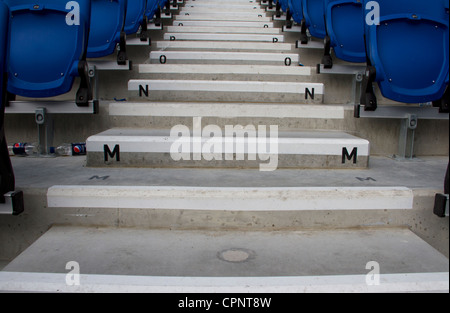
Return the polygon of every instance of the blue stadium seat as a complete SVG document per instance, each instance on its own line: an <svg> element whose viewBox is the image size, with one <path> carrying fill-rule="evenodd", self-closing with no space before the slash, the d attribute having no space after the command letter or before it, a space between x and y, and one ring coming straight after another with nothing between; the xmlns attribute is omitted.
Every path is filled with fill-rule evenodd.
<svg viewBox="0 0 450 313"><path fill-rule="evenodd" d="M147 29L147 18L145 14L147 2L147 0L127 0L126 17L124 30L127 35L133 34L137 33L141 27L141 38L145 37Z"/></svg>
<svg viewBox="0 0 450 313"><path fill-rule="evenodd" d="M9 11L7 5L0 0L0 95L3 95L4 87L5 66L6 58L6 44L8 28L8 19ZM3 97L0 97L0 107L3 111L4 106L3 103ZM0 125L0 129L2 129L2 125Z"/></svg>
<svg viewBox="0 0 450 313"><path fill-rule="evenodd" d="M7 64L8 80L7 84L8 90L11 94L34 98L53 97L69 92L72 88L75 76L81 76L81 81L76 101L79 106L86 106L92 97L89 81L87 65L85 61L90 17L90 0L79 0L71 2L56 0L4 0L10 9L9 19L9 26L7 42Z"/></svg>
<svg viewBox="0 0 450 313"><path fill-rule="evenodd" d="M289 10L291 11L292 17L296 23L300 24L302 22L303 18L303 9L302 5L303 0L289 0Z"/></svg>
<svg viewBox="0 0 450 313"><path fill-rule="evenodd" d="M364 11L363 6L360 0L324 0L325 8L325 13L326 31L324 56L322 62L326 68L331 68L333 65L331 54L331 47L333 48L337 58L350 62L361 63L366 62L366 55L364 39Z"/></svg>
<svg viewBox="0 0 450 313"><path fill-rule="evenodd" d="M311 36L318 38L325 38L326 34L325 23L325 9L324 0L302 0L303 8L303 14L304 18L301 25L302 26L301 35L300 39L302 44L306 44L308 42L306 34L306 29L309 29Z"/></svg>
<svg viewBox="0 0 450 313"><path fill-rule="evenodd" d="M289 7L289 0L279 0L281 4L281 8L283 12L287 12L287 11Z"/></svg>
<svg viewBox="0 0 450 313"><path fill-rule="evenodd" d="M366 13L365 34L368 65L363 84L363 90L361 98L361 104L365 105L365 110L374 110L378 107L372 86L372 82L377 82L383 96L392 100L407 103L421 103L432 102L443 111L448 111L449 54L449 0L435 0L431 1L415 0L379 0L375 3L365 0L364 5ZM379 21L378 26L374 14L376 12L379 6Z"/></svg>
<svg viewBox="0 0 450 313"><path fill-rule="evenodd" d="M290 17L289 9L289 0L275 0L276 2L276 11L275 15L277 18L281 17L282 12L286 12Z"/></svg>
<svg viewBox="0 0 450 313"><path fill-rule="evenodd" d="M7 144L4 131L4 112L5 108L6 78L5 68L6 58L6 48L8 25L8 19L9 11L7 5L0 0L0 204L5 204L6 199L4 195L9 192L14 190L15 186L15 178L9 155Z"/></svg>
<svg viewBox="0 0 450 313"><path fill-rule="evenodd" d="M118 43L120 47L118 52L117 61L119 65L125 65L127 60L126 49L126 34L124 30L127 4L127 0L91 0L91 25L89 37L89 41L87 55L88 58L99 58L113 54ZM129 0L133 2L137 0Z"/></svg>
<svg viewBox="0 0 450 313"><path fill-rule="evenodd" d="M161 0L146 0L147 2L147 4L145 14L146 16L149 21L151 20L156 16L155 24L159 26L161 22L160 17L161 19L160 12L160 4Z"/></svg>

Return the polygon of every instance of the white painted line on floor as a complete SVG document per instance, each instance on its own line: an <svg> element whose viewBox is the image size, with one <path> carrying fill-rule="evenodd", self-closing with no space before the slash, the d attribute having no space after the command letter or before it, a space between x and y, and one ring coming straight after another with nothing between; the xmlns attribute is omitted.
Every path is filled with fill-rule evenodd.
<svg viewBox="0 0 450 313"><path fill-rule="evenodd" d="M93 186L69 185L67 186L54 186L49 188L47 194L47 203L49 208L103 208L136 209L194 210L219 211L326 211L349 210L397 210L413 209L413 193L411 189L403 187L278 187L257 188L229 187L141 186Z"/></svg>
<svg viewBox="0 0 450 313"><path fill-rule="evenodd" d="M222 4L225 2L222 0L185 0L186 5L187 4L204 3L218 3L218 5ZM226 3L231 3L244 4L249 3L247 4L258 3L258 1L256 0L227 0Z"/></svg>
<svg viewBox="0 0 450 313"><path fill-rule="evenodd" d="M331 105L281 104L276 104L226 103L198 103L144 102L140 103L126 102L115 102L109 104L109 114L112 116L137 116L186 117L217 117L226 118L249 117L272 118L291 118L324 119L344 119L344 114L345 110L344 106Z"/></svg>
<svg viewBox="0 0 450 313"><path fill-rule="evenodd" d="M208 8L204 7L200 8L193 8L188 6L184 6L179 12L180 15L186 15L186 13L207 14L211 14L218 15L222 14L233 15L240 15L261 14L266 17L266 11L260 8L254 9L252 5L247 8L238 8L240 9L232 8Z"/></svg>
<svg viewBox="0 0 450 313"><path fill-rule="evenodd" d="M178 40L195 40L218 41L254 41L267 42L280 43L284 42L284 35L274 34L275 35L267 34L240 34L218 33L179 33L177 32L171 33L168 32L164 34L164 40L169 40L173 41Z"/></svg>
<svg viewBox="0 0 450 313"><path fill-rule="evenodd" d="M221 33L234 34L238 33L243 34L280 34L280 29L276 28L252 27L235 27L231 28L217 27L209 27L189 26L167 26L167 32L172 33L182 32L189 33Z"/></svg>
<svg viewBox="0 0 450 313"><path fill-rule="evenodd" d="M215 143L216 146L220 146L222 151L226 153L229 147L239 146L243 147L242 151L257 151L256 146L266 146L269 142L277 145L277 155L310 155L343 156L343 148L347 149L347 154L356 149L358 156L369 156L369 141L349 135L345 133L333 132L301 132L277 133L277 139L271 136L258 138L256 127L247 131L237 132L227 136L227 131L221 133L220 138L214 137L211 138L209 134L192 135L188 138L183 138L190 147L189 152L202 154L205 143ZM115 145L120 146L120 153L170 153L173 145L180 143L182 139L177 136L171 136L169 130L126 129L115 128L99 134L91 136L87 139L87 150L90 152L104 152L104 146L109 145L111 151ZM243 137L243 133L247 133L249 137L254 134L251 138ZM199 145L193 144L198 141ZM202 128L198 129L201 133Z"/></svg>
<svg viewBox="0 0 450 313"><path fill-rule="evenodd" d="M216 41L157 41L156 44L157 49L163 50L172 49L190 49L227 50L237 50L266 51L289 52L293 49L293 44L285 43L259 42L254 42Z"/></svg>
<svg viewBox="0 0 450 313"><path fill-rule="evenodd" d="M299 26L293 26L290 28L285 27L287 26L283 26L282 31L285 32L291 32L300 33L301 31L301 27Z"/></svg>
<svg viewBox="0 0 450 313"><path fill-rule="evenodd" d="M188 91L221 92L230 92L237 93L241 92L276 93L281 94L285 93L294 94L300 94L313 93L316 95L324 95L324 85L320 83L296 83L282 82L238 81L219 81L197 80L130 80L128 83L128 91L140 91L142 89L150 91Z"/></svg>
<svg viewBox="0 0 450 313"><path fill-rule="evenodd" d="M432 273L380 274L380 285L370 285L366 283L367 275L308 276L262 277L182 277L99 275L80 275L80 284L71 286L66 283L67 274L40 273L0 272L0 291L7 292L40 292L63 293L223 293L227 294L244 293L394 293L417 292L449 292L449 272ZM230 298L226 298L218 305L223 308L231 304L223 301Z"/></svg>
<svg viewBox="0 0 450 313"><path fill-rule="evenodd" d="M311 75L311 67L301 67L293 63L292 66L266 65L237 65L197 64L139 64L139 74L223 74L246 75L266 75L307 76Z"/></svg>
<svg viewBox="0 0 450 313"><path fill-rule="evenodd" d="M203 2L205 3L198 2L200 3L193 3L185 4L184 8L216 8L219 12L221 8L226 9L226 8L233 9L241 10L242 9L244 10L249 8L249 7L248 3L243 4L233 3L229 4L227 3L223 3L219 5L216 3L209 3ZM259 9L261 8L259 4L255 3L251 8L252 9Z"/></svg>
<svg viewBox="0 0 450 313"><path fill-rule="evenodd" d="M225 3L224 2L223 0L185 0L185 4L187 5L187 4L206 3L215 3L219 6ZM241 4L241 5L246 4L250 5L255 4L259 4L257 0L227 0L226 3L230 3Z"/></svg>
<svg viewBox="0 0 450 313"><path fill-rule="evenodd" d="M186 20L181 21L174 21L173 24L175 26L179 26L212 27L217 27L226 28L230 29L238 27L253 28L273 28L274 26L273 22L262 22L258 21L254 22L238 21L233 21L201 20L192 20L190 21Z"/></svg>
<svg viewBox="0 0 450 313"><path fill-rule="evenodd" d="M195 14L191 14L187 16L185 15L175 15L173 24L175 25L179 21L201 20L202 21L230 21L253 22L270 22L273 20L269 17L263 16L261 18L258 14L254 14L254 16L245 16L223 15L215 15Z"/></svg>
<svg viewBox="0 0 450 313"><path fill-rule="evenodd" d="M208 61L243 61L266 62L278 62L283 65L291 65L294 67L298 67L299 58L298 54L269 53L243 52L229 52L207 51L152 51L150 54L150 60L165 63L174 60ZM287 68L291 66L283 66Z"/></svg>

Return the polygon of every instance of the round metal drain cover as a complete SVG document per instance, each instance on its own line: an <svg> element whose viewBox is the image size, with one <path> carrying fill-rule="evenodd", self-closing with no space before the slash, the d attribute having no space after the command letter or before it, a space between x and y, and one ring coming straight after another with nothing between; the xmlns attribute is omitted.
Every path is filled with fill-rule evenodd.
<svg viewBox="0 0 450 313"><path fill-rule="evenodd" d="M218 253L218 257L222 260L227 262L236 263L240 263L245 262L253 258L254 258L255 253L253 251L246 249L237 248L235 249L230 249L224 250Z"/></svg>

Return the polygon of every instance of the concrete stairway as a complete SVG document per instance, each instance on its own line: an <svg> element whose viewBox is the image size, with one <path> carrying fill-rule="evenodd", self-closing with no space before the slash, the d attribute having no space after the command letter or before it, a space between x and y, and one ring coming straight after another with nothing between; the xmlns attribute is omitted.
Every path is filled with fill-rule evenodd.
<svg viewBox="0 0 450 313"><path fill-rule="evenodd" d="M128 102L110 104L110 114L123 126L106 131L88 138L87 166L193 167L260 168L261 163L268 160L268 154L278 154L278 160L271 165L272 169L283 168L363 168L368 166L369 154L369 142L335 129L321 129L317 120L343 120L343 106L323 105L325 94L324 83L314 81L315 68L300 65L301 57L293 42L287 43L279 22L274 23L270 14L258 3L244 1L240 3L187 2L174 16L173 26L169 26L164 29L162 41L156 41L156 50L151 50L147 63L137 65L139 74L128 81ZM149 127L131 127L139 117L158 116L161 120L169 120L173 123L167 130L165 125L153 125ZM285 117L308 121L308 125L293 127L286 123ZM270 119L271 124L263 125L260 118ZM159 115L153 112L158 106L161 110ZM277 150L269 148L270 139ZM240 119L230 119L230 114Z"/></svg>
<svg viewBox="0 0 450 313"><path fill-rule="evenodd" d="M320 60L320 50L295 48L296 33L282 31L283 22L274 20L258 0L184 0L173 13L173 22L153 34L152 47L132 46L131 55L141 56L131 71L100 76L99 86L102 97L99 116L92 119L87 139L87 157L31 158L12 157L18 187L25 191L26 211L21 217L0 217L0 235L8 244L0 245L0 257L7 260L0 274L0 292L228 292L448 292L448 219L439 219L432 214L433 195L441 189L449 157L427 157L407 162L371 155L371 143L352 116L354 92L351 75L316 75L316 60ZM396 141L390 125L375 142L376 151L384 151L384 141ZM381 123L377 121L369 126L378 129ZM127 101L113 101L122 97Z"/></svg>

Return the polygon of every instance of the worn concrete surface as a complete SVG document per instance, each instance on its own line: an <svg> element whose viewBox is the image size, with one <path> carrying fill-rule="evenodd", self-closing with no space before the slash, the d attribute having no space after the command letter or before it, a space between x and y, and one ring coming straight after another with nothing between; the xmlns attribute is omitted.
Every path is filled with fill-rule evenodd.
<svg viewBox="0 0 450 313"><path fill-rule="evenodd" d="M71 261L79 262L81 274L208 277L297 276L347 275L367 274L366 264L371 261L378 261L382 274L405 273L448 272L448 259L435 250L408 230L402 229L364 229L358 230L275 232L247 232L141 230L137 229L54 227L11 263L3 269L7 271L57 273L67 273L66 264Z"/></svg>

